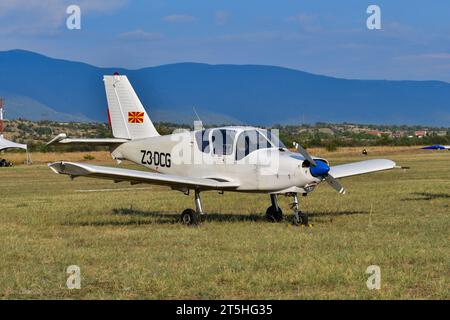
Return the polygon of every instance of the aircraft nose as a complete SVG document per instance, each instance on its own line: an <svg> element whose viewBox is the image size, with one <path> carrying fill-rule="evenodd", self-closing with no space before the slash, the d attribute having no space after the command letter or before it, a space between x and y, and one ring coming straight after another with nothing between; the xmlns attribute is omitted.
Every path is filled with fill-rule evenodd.
<svg viewBox="0 0 450 320"><path fill-rule="evenodd" d="M325 162L320 160L316 160L316 166L311 166L310 169L311 175L315 177L318 177L327 175L330 170L330 168Z"/></svg>

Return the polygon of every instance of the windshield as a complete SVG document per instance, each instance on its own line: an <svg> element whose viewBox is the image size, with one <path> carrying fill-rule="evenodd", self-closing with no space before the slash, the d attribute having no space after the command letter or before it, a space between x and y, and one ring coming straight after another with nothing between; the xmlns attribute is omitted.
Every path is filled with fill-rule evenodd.
<svg viewBox="0 0 450 320"><path fill-rule="evenodd" d="M287 149L286 148L286 146L281 141L278 137L277 134L273 133L272 130L260 130L263 135L265 135L268 140L272 143L274 147Z"/></svg>
<svg viewBox="0 0 450 320"><path fill-rule="evenodd" d="M237 141L236 150L236 160L239 160L245 157L254 151L262 149L275 148L285 148L281 141L271 132L266 130L253 130L245 130L240 134Z"/></svg>

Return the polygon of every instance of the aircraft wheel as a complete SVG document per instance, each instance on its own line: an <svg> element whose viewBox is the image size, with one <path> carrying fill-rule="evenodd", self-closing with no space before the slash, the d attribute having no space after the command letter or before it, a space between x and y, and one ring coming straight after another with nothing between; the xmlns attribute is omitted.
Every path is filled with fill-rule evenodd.
<svg viewBox="0 0 450 320"><path fill-rule="evenodd" d="M307 214L300 211L298 213L298 219L294 217L294 224L296 225L300 225L309 226L308 217L308 215Z"/></svg>
<svg viewBox="0 0 450 320"><path fill-rule="evenodd" d="M199 218L199 214L192 209L186 209L182 212L181 217L181 222L186 225L198 225L200 220Z"/></svg>
<svg viewBox="0 0 450 320"><path fill-rule="evenodd" d="M283 214L281 208L278 208L278 211L274 206L270 206L266 211L266 218L271 222L279 222L283 220Z"/></svg>

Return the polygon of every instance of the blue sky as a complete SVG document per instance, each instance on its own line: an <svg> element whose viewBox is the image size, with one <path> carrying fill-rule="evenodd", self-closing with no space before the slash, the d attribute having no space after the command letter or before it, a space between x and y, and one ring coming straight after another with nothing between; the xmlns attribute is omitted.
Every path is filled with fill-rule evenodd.
<svg viewBox="0 0 450 320"><path fill-rule="evenodd" d="M374 79L385 79L450 80L450 0L421 1L415 0L404 1L324 0L285 0L281 1L249 0L91 0L1 0L0 5L0 51L18 48L35 51L54 57L81 61L100 66L136 68L186 61L219 64L259 64L283 66L315 73L347 78ZM78 4L82 10L81 30L66 30L66 7L70 4ZM368 30L366 26L367 8L371 3L381 6L382 30Z"/></svg>

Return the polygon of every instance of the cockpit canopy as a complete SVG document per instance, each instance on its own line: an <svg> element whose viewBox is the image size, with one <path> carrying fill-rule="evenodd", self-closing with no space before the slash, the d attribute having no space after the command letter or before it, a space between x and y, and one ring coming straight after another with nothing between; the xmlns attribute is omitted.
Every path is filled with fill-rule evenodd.
<svg viewBox="0 0 450 320"><path fill-rule="evenodd" d="M230 156L234 154L236 160L240 160L256 150L274 148L286 148L276 135L270 130L251 128L247 129L221 128L215 129L204 129L195 133L196 140L199 150L205 153L211 153L218 156Z"/></svg>

